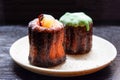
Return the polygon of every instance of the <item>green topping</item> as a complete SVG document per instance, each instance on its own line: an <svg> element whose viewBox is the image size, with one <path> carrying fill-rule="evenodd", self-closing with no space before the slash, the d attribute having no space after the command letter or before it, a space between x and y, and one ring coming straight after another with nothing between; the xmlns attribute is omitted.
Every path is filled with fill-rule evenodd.
<svg viewBox="0 0 120 80"><path fill-rule="evenodd" d="M81 27L86 26L87 31L89 31L90 27L89 24L92 23L92 19L84 13L83 12L69 13L68 12L64 14L60 19L60 20L64 25L68 26L72 26L76 27L81 26Z"/></svg>

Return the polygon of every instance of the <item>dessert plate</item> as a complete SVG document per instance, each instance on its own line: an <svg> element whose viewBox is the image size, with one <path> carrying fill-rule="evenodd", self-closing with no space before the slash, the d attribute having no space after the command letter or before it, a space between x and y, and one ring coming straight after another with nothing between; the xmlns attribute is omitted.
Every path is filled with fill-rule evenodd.
<svg viewBox="0 0 120 80"><path fill-rule="evenodd" d="M11 46L10 51L10 55L14 61L22 67L30 71L40 74L52 76L67 77L76 76L80 76L93 73L98 71L102 69L111 63L115 58L117 54L116 48L115 48L113 44L112 44L108 41L100 37L93 35L93 39L92 44L93 44L92 48L90 52L86 54L76 55L67 55L67 58L65 62L57 66L48 68L38 67L30 64L28 60L29 50L29 43L28 36L26 36L18 40Z"/></svg>

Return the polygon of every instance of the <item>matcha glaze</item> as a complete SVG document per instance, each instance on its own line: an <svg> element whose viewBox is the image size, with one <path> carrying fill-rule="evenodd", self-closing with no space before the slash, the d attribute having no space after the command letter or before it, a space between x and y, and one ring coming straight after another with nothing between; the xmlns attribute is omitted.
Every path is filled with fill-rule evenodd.
<svg viewBox="0 0 120 80"><path fill-rule="evenodd" d="M70 13L68 12L64 14L60 19L60 20L65 26L69 26L80 27L86 27L86 30L89 31L90 29L90 28L89 24L94 22L92 20L92 19L84 13L82 12Z"/></svg>

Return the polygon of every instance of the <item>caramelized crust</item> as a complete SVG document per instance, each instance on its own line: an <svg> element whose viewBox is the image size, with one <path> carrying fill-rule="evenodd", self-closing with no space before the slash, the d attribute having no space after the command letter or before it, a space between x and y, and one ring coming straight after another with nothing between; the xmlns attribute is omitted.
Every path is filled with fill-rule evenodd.
<svg viewBox="0 0 120 80"><path fill-rule="evenodd" d="M90 24L90 30L88 31L86 31L86 27L78 27L66 26L65 29L65 41L64 39L65 43L65 52L69 54L82 54L87 53L91 50L92 44L92 24Z"/></svg>
<svg viewBox="0 0 120 80"><path fill-rule="evenodd" d="M29 25L29 39L30 47L29 60L32 65L34 65L42 67L51 67L59 64L65 61L66 58L63 45L64 33L64 31L63 26L55 29L56 28L52 29L47 29L41 30L41 28L35 27L36 26L38 25L34 25L34 27L33 29L33 25Z"/></svg>

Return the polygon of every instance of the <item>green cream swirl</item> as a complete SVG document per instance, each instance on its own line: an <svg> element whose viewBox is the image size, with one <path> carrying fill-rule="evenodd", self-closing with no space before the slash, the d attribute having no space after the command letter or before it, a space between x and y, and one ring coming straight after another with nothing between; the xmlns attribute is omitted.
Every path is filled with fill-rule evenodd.
<svg viewBox="0 0 120 80"><path fill-rule="evenodd" d="M66 26L72 26L77 27L82 26L80 27L86 26L86 30L89 31L90 29L90 28L89 24L92 23L93 23L92 18L91 18L84 13L82 12L70 13L68 12L64 14L59 20L60 21Z"/></svg>

